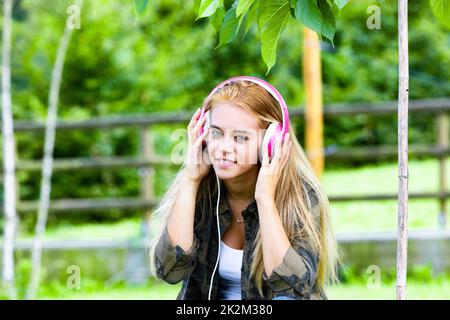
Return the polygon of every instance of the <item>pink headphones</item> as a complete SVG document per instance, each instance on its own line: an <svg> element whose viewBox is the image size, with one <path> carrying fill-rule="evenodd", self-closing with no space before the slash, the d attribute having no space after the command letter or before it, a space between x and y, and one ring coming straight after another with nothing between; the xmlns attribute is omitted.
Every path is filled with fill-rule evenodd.
<svg viewBox="0 0 450 320"><path fill-rule="evenodd" d="M281 109L283 123L274 122L269 125L263 139L259 154L259 159L261 162L264 148L268 149L269 160L273 159L274 151L274 145L277 138L280 134L283 141L286 133L288 133L290 124L287 106L281 94L269 83L256 77L250 76L237 76L224 81L215 87L210 93L205 100L199 117L198 119L207 118L204 126L200 128L200 135L210 126L210 112L209 110L205 112L205 106L211 96L222 87L234 81L244 80L252 82L262 87L273 96L278 103ZM206 141L203 141L203 145L206 146Z"/></svg>

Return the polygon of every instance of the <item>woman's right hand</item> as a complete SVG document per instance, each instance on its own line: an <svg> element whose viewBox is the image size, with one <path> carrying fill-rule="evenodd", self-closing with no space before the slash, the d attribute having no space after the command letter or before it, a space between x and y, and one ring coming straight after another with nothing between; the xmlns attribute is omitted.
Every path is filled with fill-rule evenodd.
<svg viewBox="0 0 450 320"><path fill-rule="evenodd" d="M204 130L203 134L199 134L200 127L204 125L207 117L203 117L199 122L197 118L201 115L201 107L193 115L187 128L188 140L188 148L184 163L185 165L186 178L195 183L200 183L204 176L206 176L209 171L211 164L209 159L207 147L203 150L202 146L202 142L206 137L209 131L209 128Z"/></svg>

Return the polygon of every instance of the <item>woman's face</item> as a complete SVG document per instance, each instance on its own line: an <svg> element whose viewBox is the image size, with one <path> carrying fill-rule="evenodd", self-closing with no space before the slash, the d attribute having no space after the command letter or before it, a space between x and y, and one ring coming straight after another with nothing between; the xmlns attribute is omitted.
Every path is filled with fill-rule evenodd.
<svg viewBox="0 0 450 320"><path fill-rule="evenodd" d="M239 176L258 165L258 157L259 147L262 141L264 131L259 126L257 119L252 115L243 109L235 105L224 102L214 106L211 111L211 117L210 130L208 136L208 153L217 176L221 179L225 180ZM226 159L230 161L221 160Z"/></svg>

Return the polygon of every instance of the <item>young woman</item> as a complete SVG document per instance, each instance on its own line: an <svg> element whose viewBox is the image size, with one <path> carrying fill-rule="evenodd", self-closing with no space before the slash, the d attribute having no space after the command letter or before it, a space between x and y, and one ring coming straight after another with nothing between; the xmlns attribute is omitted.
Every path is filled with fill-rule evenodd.
<svg viewBox="0 0 450 320"><path fill-rule="evenodd" d="M176 299L327 299L324 289L326 284L337 280L337 246L328 212L328 201L293 131L289 126L287 110L280 94L269 83L254 77L238 77L229 79L216 87L204 101L203 108L196 111L187 127L188 137L188 148L185 160L176 178L154 211L154 217L161 217L162 227L150 250L151 265L158 277L172 284L183 281L182 288ZM272 123L279 124L286 132L267 133ZM268 148L267 134L277 137ZM207 111L208 117L200 115ZM206 148L201 147L207 140Z"/></svg>

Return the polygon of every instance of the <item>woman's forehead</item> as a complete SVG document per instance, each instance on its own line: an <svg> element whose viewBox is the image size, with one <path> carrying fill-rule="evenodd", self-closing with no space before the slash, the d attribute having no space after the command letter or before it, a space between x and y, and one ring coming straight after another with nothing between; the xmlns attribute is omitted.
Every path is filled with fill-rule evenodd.
<svg viewBox="0 0 450 320"><path fill-rule="evenodd" d="M221 129L260 129L259 123L255 116L250 113L242 108L236 105L229 103L224 102L216 105L212 108L211 117L211 126L219 127Z"/></svg>

